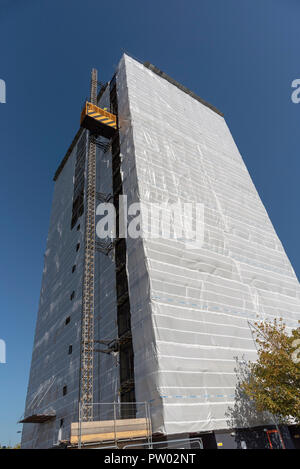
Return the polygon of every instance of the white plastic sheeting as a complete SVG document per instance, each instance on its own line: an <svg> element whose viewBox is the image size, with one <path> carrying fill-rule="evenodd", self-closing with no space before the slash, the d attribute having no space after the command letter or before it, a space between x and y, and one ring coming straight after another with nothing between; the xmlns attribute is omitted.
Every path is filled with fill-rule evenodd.
<svg viewBox="0 0 300 469"><path fill-rule="evenodd" d="M27 423L23 425L22 440L22 448L43 448L50 447L57 442L61 419L65 419L61 430L62 438L68 437L66 431L71 422L78 417L78 396L80 357L81 297L82 285L83 246L84 234L84 217L79 218L80 229L70 229L73 197L73 178L75 167L77 146L75 146L55 185L47 244L45 255L43 275L32 357L30 375L27 393L25 413L26 417L36 413L42 414L55 413L57 419L42 424L36 423ZM76 292L73 301L69 300L72 291ZM67 394L63 396L63 386L67 386ZM68 354L69 345L72 345L72 355ZM72 265L76 265L76 271L72 273ZM80 243L80 249L76 250L76 243ZM70 322L66 325L66 317L70 317Z"/></svg>
<svg viewBox="0 0 300 469"><path fill-rule="evenodd" d="M235 395L237 360L255 359L256 352L248 321L283 317L289 327L296 327L300 314L299 287L297 279L223 118L213 111L125 54L120 62L117 74L123 184L123 193L128 196L128 204L141 201L146 207L154 203L194 202L204 204L204 244L200 250L188 250L182 241L173 239L127 239L128 274L134 354L136 400L151 402L153 432L161 431L169 434L219 429L234 425L235 412L239 413ZM253 425L253 421L244 421L243 426ZM147 215L142 207L142 218Z"/></svg>
<svg viewBox="0 0 300 469"><path fill-rule="evenodd" d="M123 184L123 193L128 196L128 202L143 202L142 216L145 220L145 208L150 204L189 202L204 204L204 243L200 251L187 250L183 241L171 239L127 239L127 262L134 355L136 401L151 403L153 431L171 434L218 429L230 426L255 425L252 412L241 421L233 422L239 410L235 397L236 375L236 359L256 359L255 348L247 320L283 317L289 327L296 327L300 317L299 286L296 277L257 193L223 118L128 56L123 56L117 71L117 81ZM68 439L70 423L78 419L78 405L84 216L79 219L80 229L70 230L76 151L75 144L56 182L48 238L25 414L55 412L56 420L42 424L24 424L21 444L25 448L42 448L52 446L59 438ZM115 266L112 257L100 254L96 256L95 287L95 339L114 339L117 335L117 320ZM94 360L94 402L116 401L119 387L119 369L111 356L99 352ZM112 171L111 154L97 150L97 190L104 193L112 193ZM109 87L101 98L100 106L109 106ZM96 418L110 418L102 410ZM62 389L66 384L68 393L63 397ZM75 291L75 299L70 301L71 291ZM67 326L65 320L69 315L71 319ZM72 344L72 355L67 353ZM82 247L76 250L77 242Z"/></svg>
<svg viewBox="0 0 300 469"><path fill-rule="evenodd" d="M82 286L85 219L84 215L79 218L74 229L70 229L72 210L77 143L75 144L55 184L49 231L48 235L40 299L26 402L25 415L55 413L57 419L41 424L24 423L22 435L22 448L47 448L57 443L58 438L69 440L71 422L78 422L78 400L79 394ZM96 252L95 273L95 340L112 339L117 337L115 266L113 259ZM119 370L111 356L103 353L95 353L94 362L94 402L111 402L117 399ZM107 194L112 193L112 177L111 154L97 149L97 191ZM107 411L108 406L94 408L95 419L111 418L112 410ZM109 107L109 88L101 97L101 107ZM74 300L70 301L71 291L75 292ZM63 386L67 386L67 394L63 395ZM65 319L70 316L70 321L66 326ZM72 344L72 354L67 353ZM79 242L79 249L75 248ZM74 264L76 269L72 271Z"/></svg>

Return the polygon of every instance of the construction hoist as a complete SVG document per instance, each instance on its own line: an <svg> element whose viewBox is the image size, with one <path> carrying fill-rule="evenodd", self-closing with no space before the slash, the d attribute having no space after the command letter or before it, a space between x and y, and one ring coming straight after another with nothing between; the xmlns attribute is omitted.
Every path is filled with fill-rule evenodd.
<svg viewBox="0 0 300 469"><path fill-rule="evenodd" d="M93 420L93 383L94 339L94 296L95 254L97 242L95 240L95 213L97 193L96 192L96 154L97 144L95 138L99 136L109 139L113 136L117 127L117 116L97 106L97 100L98 78L97 70L93 68L91 78L90 101L86 101L81 114L80 126L87 129L88 141L87 170L86 192L84 256L81 330L80 397L81 421L89 421Z"/></svg>

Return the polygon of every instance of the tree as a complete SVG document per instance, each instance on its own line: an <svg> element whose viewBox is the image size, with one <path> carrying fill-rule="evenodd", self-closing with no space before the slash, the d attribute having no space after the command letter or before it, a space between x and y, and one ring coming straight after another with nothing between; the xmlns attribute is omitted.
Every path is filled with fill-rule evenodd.
<svg viewBox="0 0 300 469"><path fill-rule="evenodd" d="M292 330L290 336L287 331L282 319L276 320L269 322L255 323L253 327L258 350L258 358L257 362L249 363L250 371L249 378L242 383L242 387L248 396L254 400L256 407L259 412L267 411L276 416L282 422L287 422L294 421L300 423L300 328Z"/></svg>
<svg viewBox="0 0 300 469"><path fill-rule="evenodd" d="M16 445L12 447L13 446L7 445L9 446L1 446L0 444L0 449L21 449L21 445L22 444L18 443Z"/></svg>

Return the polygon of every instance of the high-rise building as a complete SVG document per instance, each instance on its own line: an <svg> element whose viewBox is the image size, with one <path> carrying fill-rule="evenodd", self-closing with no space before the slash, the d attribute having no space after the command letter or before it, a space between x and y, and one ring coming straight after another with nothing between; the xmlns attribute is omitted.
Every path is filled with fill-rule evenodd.
<svg viewBox="0 0 300 469"><path fill-rule="evenodd" d="M112 203L120 214L119 195L125 196L130 218L144 234L137 237L132 233L111 243L96 236L94 291L94 338L102 352L95 352L93 364L93 403L130 402L147 403L150 413L153 438L189 438L201 435L205 447L238 445L248 447L258 438L263 446L265 428L276 428L276 419L256 414L250 402L245 404L236 386L245 360L255 360L257 354L250 325L257 319L283 318L288 328L295 328L300 317L300 301L298 281L221 113L216 109L149 63L143 64L124 54L111 81L101 88L97 103L118 117L118 127L111 140L99 138L96 145L96 204ZM71 422L78 422L81 370L82 302L86 217L87 154L91 135L87 129L80 128L55 174L55 186L25 412L22 440L23 448L50 447L59 440L69 441ZM181 207L192 207L183 220L190 220L195 234L200 215L198 244L191 244L186 230L180 237L161 231L160 208L176 218ZM140 417L137 404L122 413L123 418ZM95 410L98 420L110 418L109 413ZM149 219L159 232L150 234L146 226ZM96 224L101 218L100 211L96 210ZM173 232L179 226L173 221Z"/></svg>

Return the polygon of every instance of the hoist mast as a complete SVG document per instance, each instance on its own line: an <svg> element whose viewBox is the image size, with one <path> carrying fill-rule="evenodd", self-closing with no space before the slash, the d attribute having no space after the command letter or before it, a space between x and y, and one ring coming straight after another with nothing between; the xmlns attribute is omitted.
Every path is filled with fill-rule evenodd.
<svg viewBox="0 0 300 469"><path fill-rule="evenodd" d="M97 106L97 100L98 78L96 69L92 69L90 97L90 101L86 102L82 111L80 121L81 127L87 129L88 143L86 195L85 200L85 229L84 252L83 287L82 298L81 356L80 379L80 399L81 421L93 421L93 372L94 342L94 283L95 261L95 253L99 246L95 239L95 217L96 199L99 195L96 191L96 160L97 138L102 137L109 140L114 134L117 128L117 116ZM101 146L106 148L103 142Z"/></svg>
<svg viewBox="0 0 300 469"><path fill-rule="evenodd" d="M88 130L87 180L86 188L85 213L85 229L84 252L83 286L82 297L81 347L80 387L80 399L81 417L82 421L89 421L93 420L93 368L94 346L94 283L95 261L95 215L96 193L96 145L90 137ZM90 99L92 104L97 105L97 86L98 82L97 73L97 69L92 69Z"/></svg>

